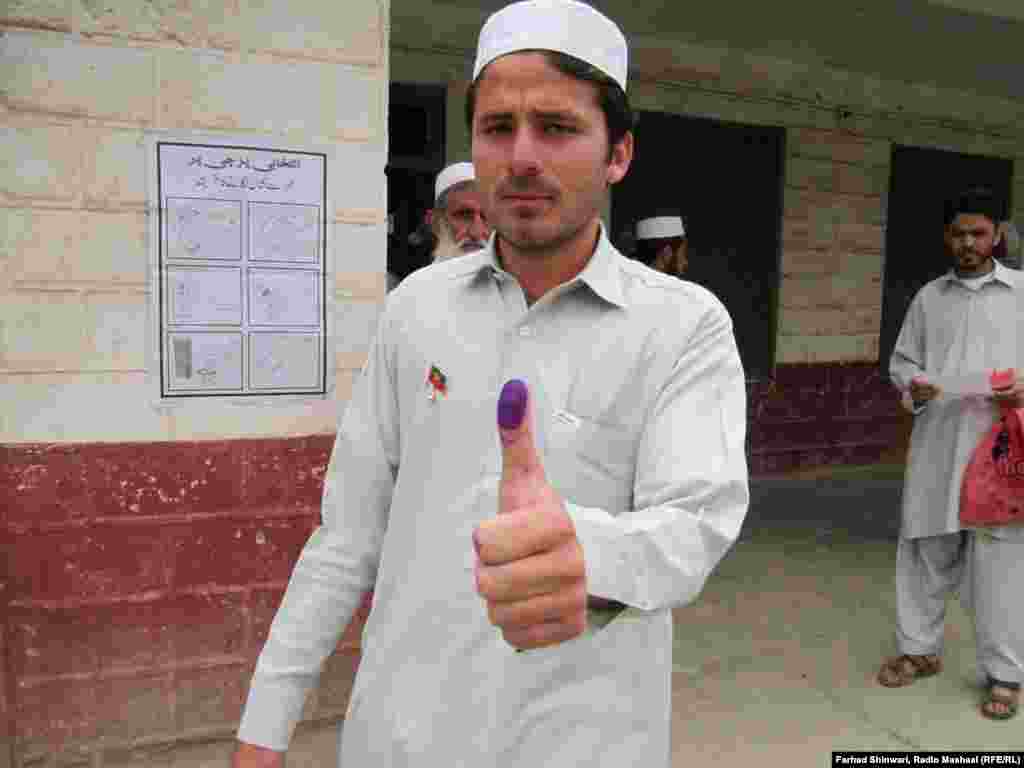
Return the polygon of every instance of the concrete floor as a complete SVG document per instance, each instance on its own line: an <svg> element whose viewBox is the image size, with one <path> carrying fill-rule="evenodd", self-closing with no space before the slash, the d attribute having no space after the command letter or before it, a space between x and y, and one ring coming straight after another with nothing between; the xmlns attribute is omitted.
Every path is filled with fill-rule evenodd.
<svg viewBox="0 0 1024 768"><path fill-rule="evenodd" d="M895 538L899 523L900 467L874 467L752 482L752 507L740 539L713 576L697 603L676 611L673 712L673 766L713 765L717 768L747 768L752 765L829 766L833 750L1024 750L1024 713L1008 723L985 720L978 712L980 690L976 685L973 629L956 599L949 602L944 673L902 689L884 689L873 680L881 660L893 652ZM335 729L300 731L289 756L289 766L334 766Z"/></svg>
<svg viewBox="0 0 1024 768"><path fill-rule="evenodd" d="M949 601L943 673L902 689L887 689L874 682L882 658L894 653L895 596L893 582L903 467L882 467L837 471L816 476L755 481L752 485L752 507L740 539L706 586L699 602L676 611L674 694L673 765L684 766L699 758L713 758L719 768L753 764L827 765L833 750L969 750L1024 749L1024 716L1002 723L980 717L973 627L956 599Z"/></svg>

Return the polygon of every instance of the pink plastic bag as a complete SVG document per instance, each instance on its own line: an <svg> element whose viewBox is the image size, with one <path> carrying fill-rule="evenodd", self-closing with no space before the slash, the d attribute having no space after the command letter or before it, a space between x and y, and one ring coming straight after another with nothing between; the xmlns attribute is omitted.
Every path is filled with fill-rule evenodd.
<svg viewBox="0 0 1024 768"><path fill-rule="evenodd" d="M1024 524L1024 408L1017 409L1004 405L1000 419L983 438L977 447L965 471L961 488L960 519L964 527L999 526L1017 523Z"/></svg>

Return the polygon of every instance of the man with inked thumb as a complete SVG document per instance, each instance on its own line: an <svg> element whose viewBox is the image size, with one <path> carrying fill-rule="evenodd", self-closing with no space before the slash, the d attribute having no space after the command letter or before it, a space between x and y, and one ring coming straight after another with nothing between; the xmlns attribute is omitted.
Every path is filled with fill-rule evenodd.
<svg viewBox="0 0 1024 768"><path fill-rule="evenodd" d="M256 669L240 730L235 766L278 766L324 658L331 652L364 591L374 586L374 599L363 637L363 653L340 740L340 766L668 767L672 663L672 608L694 600L737 536L749 501L745 455L745 382L728 312L708 291L625 258L612 246L598 214L611 186L626 175L633 155L633 115L626 96L627 46L619 27L588 5L570 0L529 0L509 5L489 18L481 31L466 108L477 182L493 234L484 250L416 272L390 294L369 357L340 425L325 483L322 520L301 554Z"/></svg>
<svg viewBox="0 0 1024 768"><path fill-rule="evenodd" d="M501 629L506 642L517 648L529 648L554 644L581 635L587 628L587 599L584 556L571 520L558 495L549 483L535 445L528 388L524 381L516 379L506 383L499 396L497 420L502 449L502 465L498 491L498 517L482 522L473 537L480 564L477 571L478 592L486 599L490 621Z"/></svg>

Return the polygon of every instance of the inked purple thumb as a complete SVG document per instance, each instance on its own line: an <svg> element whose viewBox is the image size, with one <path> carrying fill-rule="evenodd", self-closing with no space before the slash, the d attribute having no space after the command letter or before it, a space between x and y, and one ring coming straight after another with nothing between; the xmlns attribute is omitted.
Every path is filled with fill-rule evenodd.
<svg viewBox="0 0 1024 768"><path fill-rule="evenodd" d="M527 410L528 392L527 385L522 380L512 379L505 383L499 396L497 410L497 420L499 427L505 430L516 430L521 426Z"/></svg>
<svg viewBox="0 0 1024 768"><path fill-rule="evenodd" d="M527 505L536 498L542 483L547 482L533 440L533 409L526 383L518 378L505 382L498 399L497 418L502 457L502 469L499 487L499 514L513 511Z"/></svg>

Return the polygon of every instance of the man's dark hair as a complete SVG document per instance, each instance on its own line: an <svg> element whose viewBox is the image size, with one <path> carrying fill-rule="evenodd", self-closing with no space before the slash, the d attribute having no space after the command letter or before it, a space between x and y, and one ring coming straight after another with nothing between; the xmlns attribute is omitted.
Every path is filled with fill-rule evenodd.
<svg viewBox="0 0 1024 768"><path fill-rule="evenodd" d="M604 114L609 141L609 160L613 148L636 124L636 118L624 91L618 83L600 70L590 64L570 55L554 51L541 50L537 51L517 51L523 53L532 52L541 53L547 58L548 62L562 73L597 86L600 106ZM469 87L465 104L465 116L467 125L471 131L475 106L477 86L483 73Z"/></svg>
<svg viewBox="0 0 1024 768"><path fill-rule="evenodd" d="M965 214L983 215L990 219L995 227L1002 218L1002 208L1001 201L990 188L980 186L971 188L948 200L945 205L944 212L944 225L948 227L958 215Z"/></svg>

